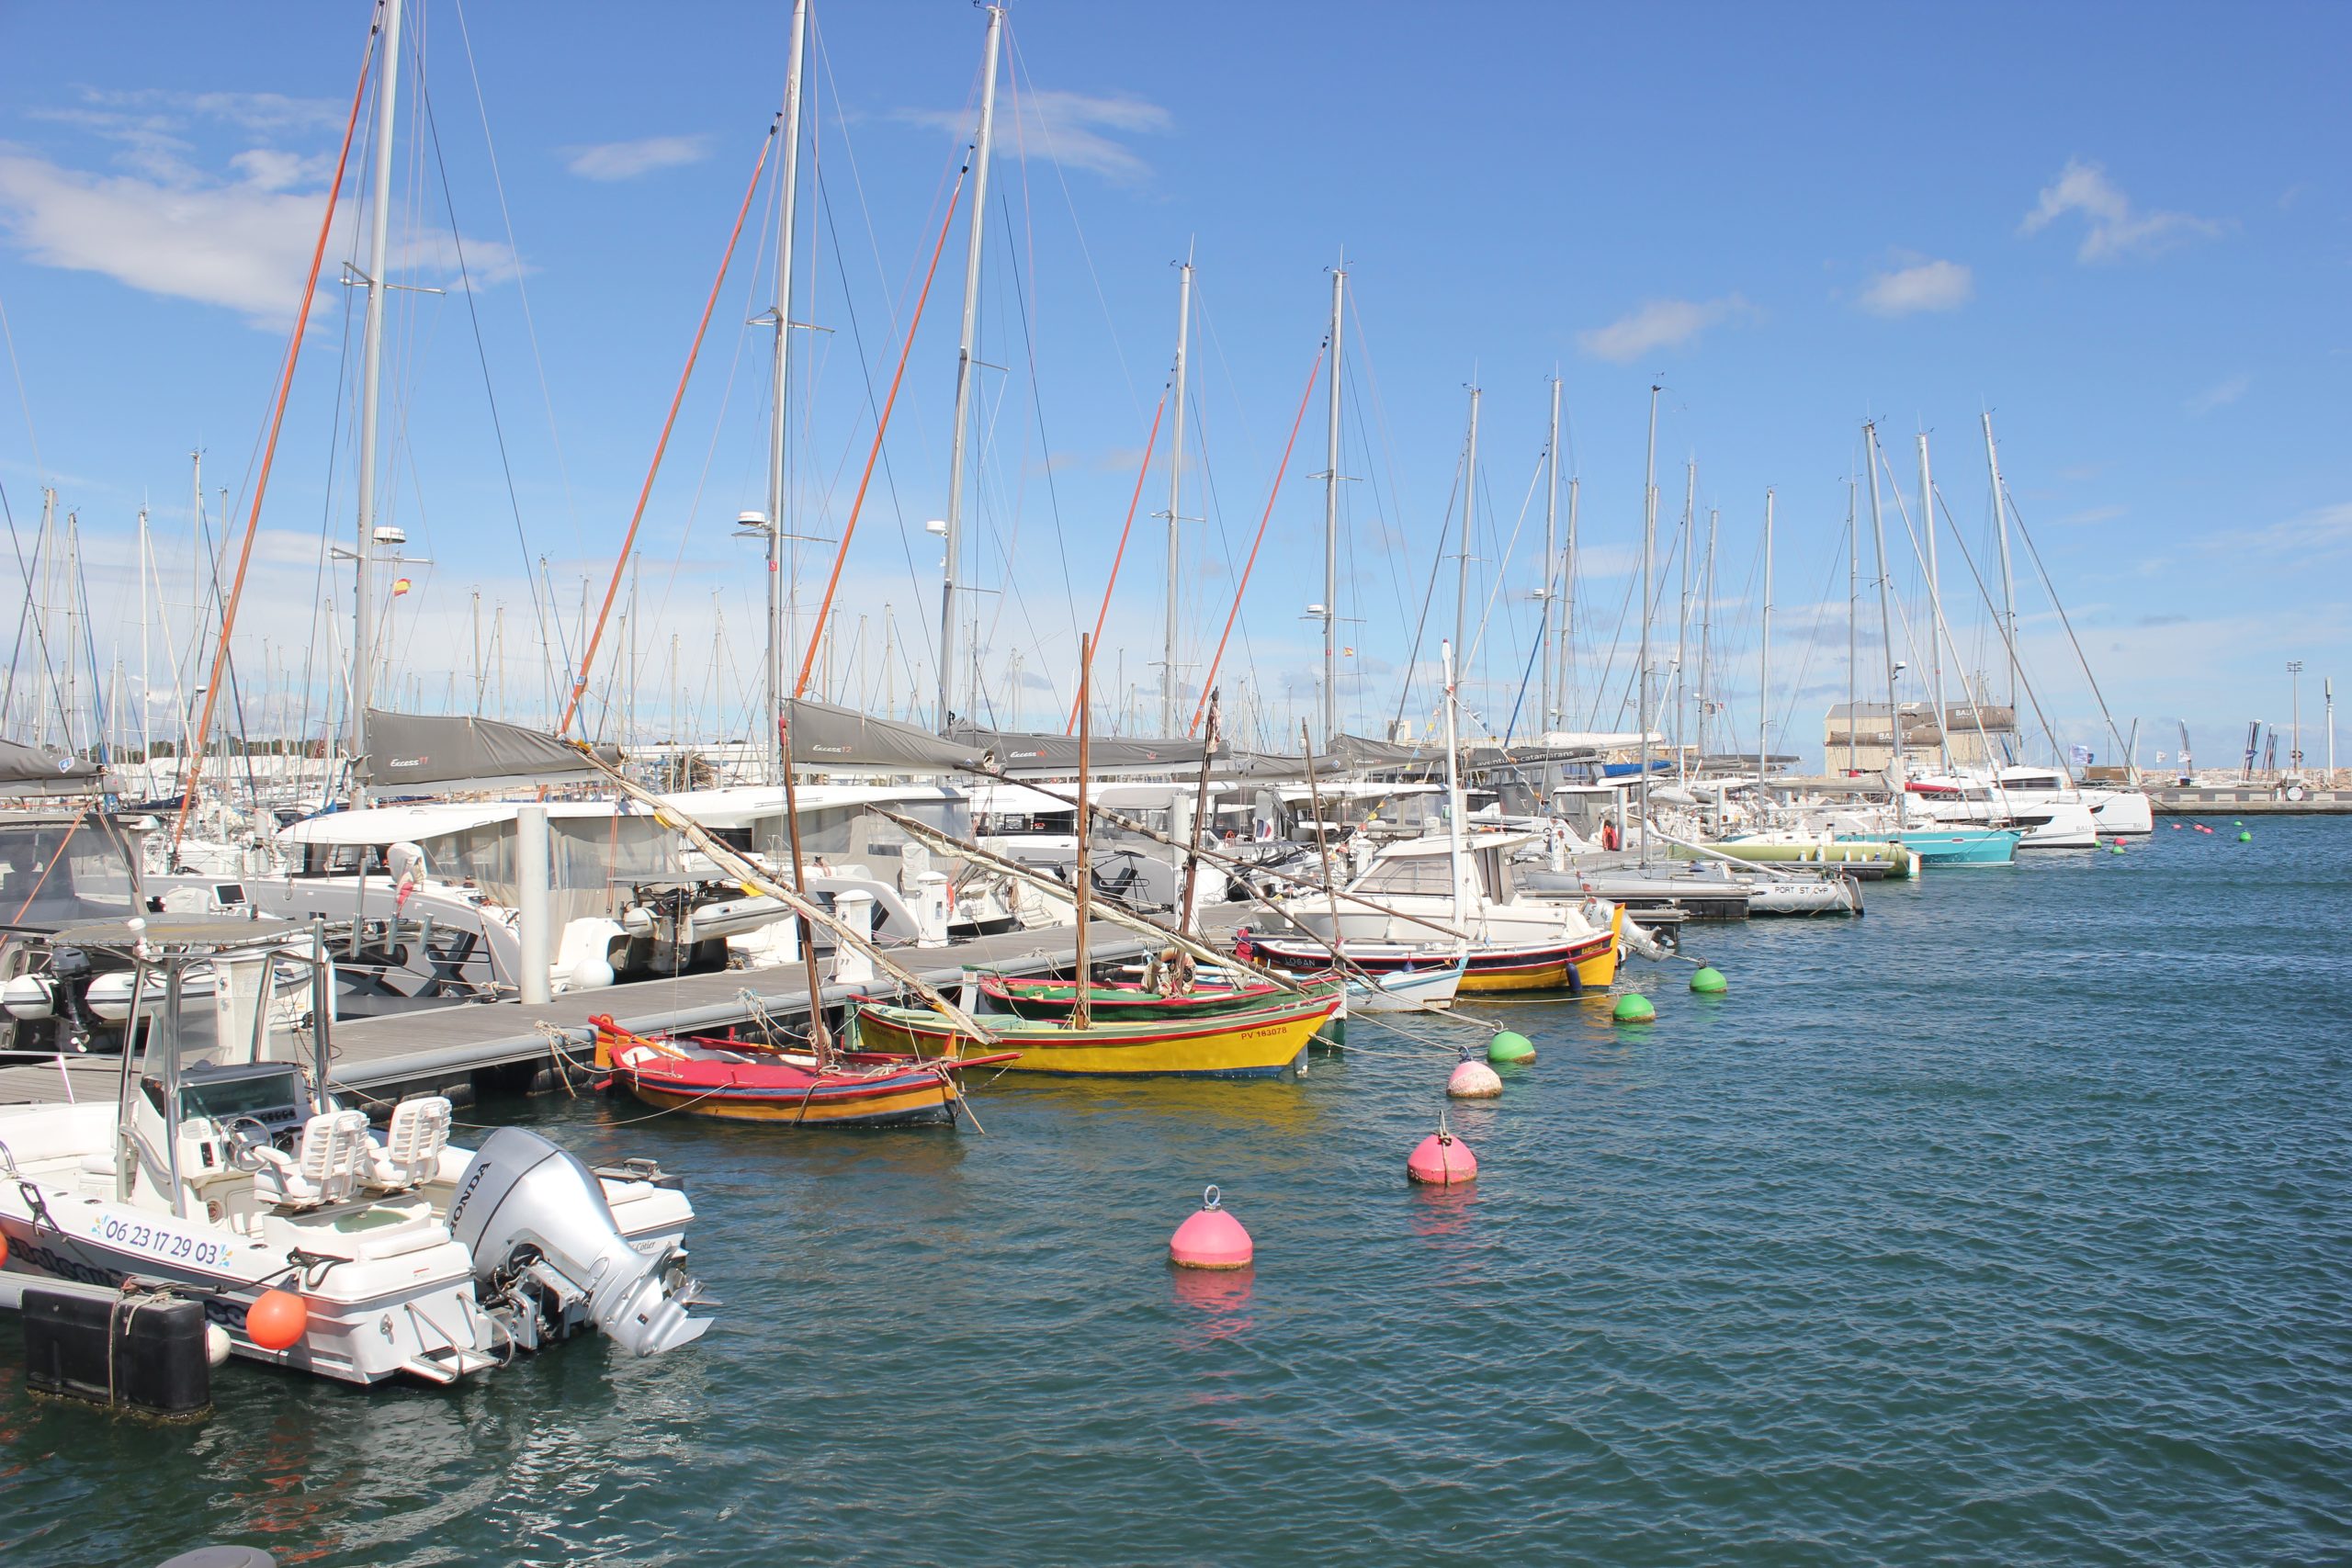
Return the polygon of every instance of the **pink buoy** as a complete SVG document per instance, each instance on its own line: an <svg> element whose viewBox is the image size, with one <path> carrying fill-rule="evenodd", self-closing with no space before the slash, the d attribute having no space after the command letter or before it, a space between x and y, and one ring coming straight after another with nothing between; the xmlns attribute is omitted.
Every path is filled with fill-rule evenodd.
<svg viewBox="0 0 2352 1568"><path fill-rule="evenodd" d="M1423 1139L1408 1160L1408 1179L1425 1184L1443 1186L1470 1182L1477 1178L1477 1163L1473 1152L1442 1125L1439 1131Z"/></svg>
<svg viewBox="0 0 2352 1568"><path fill-rule="evenodd" d="M1487 1099L1501 1097L1504 1087L1498 1074L1485 1063L1477 1060L1463 1060L1453 1070L1449 1079L1446 1091L1449 1097L1460 1099Z"/></svg>
<svg viewBox="0 0 2352 1568"><path fill-rule="evenodd" d="M1214 1184L1204 1190L1202 1208L1183 1221L1170 1241L1170 1258L1176 1266L1190 1269L1231 1270L1250 1267L1254 1258L1254 1244L1243 1225L1221 1206L1221 1190Z"/></svg>

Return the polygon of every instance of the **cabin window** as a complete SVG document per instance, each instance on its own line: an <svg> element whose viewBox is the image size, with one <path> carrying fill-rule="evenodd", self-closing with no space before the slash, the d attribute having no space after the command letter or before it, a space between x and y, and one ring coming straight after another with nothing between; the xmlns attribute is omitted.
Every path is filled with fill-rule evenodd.
<svg viewBox="0 0 2352 1568"><path fill-rule="evenodd" d="M1354 889L1365 894L1451 896L1453 890L1449 857L1434 855L1393 858L1374 864Z"/></svg>

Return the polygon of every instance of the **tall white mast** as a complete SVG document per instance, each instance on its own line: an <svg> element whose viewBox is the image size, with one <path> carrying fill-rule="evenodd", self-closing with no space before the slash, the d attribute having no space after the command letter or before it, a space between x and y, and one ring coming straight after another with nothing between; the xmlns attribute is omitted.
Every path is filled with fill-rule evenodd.
<svg viewBox="0 0 2352 1568"><path fill-rule="evenodd" d="M972 207L968 225L967 263L954 411L953 436L944 535L944 558L937 682L937 723L943 734L948 726L954 674L956 670L956 632L957 575L960 565L960 528L985 224L1003 11L1002 6L988 6L982 102L976 145Z"/></svg>
<svg viewBox="0 0 2352 1568"><path fill-rule="evenodd" d="M1560 591L1562 608L1557 651L1558 679L1555 694L1564 711L1568 701L1570 652L1573 645L1574 574L1577 546L1579 480L1572 476L1568 481L1568 516L1566 546L1560 559Z"/></svg>
<svg viewBox="0 0 2352 1568"><path fill-rule="evenodd" d="M1763 596L1759 650L1758 792L1760 796L1768 771L1769 732L1770 718L1770 648L1771 610L1775 490L1768 486L1764 526Z"/></svg>
<svg viewBox="0 0 2352 1568"><path fill-rule="evenodd" d="M1443 682L1448 838L1451 899L1451 921L1459 931L1465 905L1464 887L1467 872L1464 850L1464 818L1465 804L1458 763L1457 682L1453 647L1442 641L1442 669Z"/></svg>
<svg viewBox="0 0 2352 1568"><path fill-rule="evenodd" d="M1539 732L1547 732L1556 727L1555 694L1552 653L1556 618L1555 606L1558 596L1554 576L1560 564L1556 525L1559 491L1559 455L1562 392L1560 378L1555 375L1551 380L1549 431L1546 448L1546 497L1543 587L1540 592L1542 616L1538 658L1542 665Z"/></svg>
<svg viewBox="0 0 2352 1568"><path fill-rule="evenodd" d="M1673 739L1678 776L1688 784L1688 754L1685 740L1687 646L1690 615L1691 547L1695 525L1695 459L1686 462L1686 500L1678 535L1679 596L1678 625L1673 687Z"/></svg>
<svg viewBox="0 0 2352 1568"><path fill-rule="evenodd" d="M1454 646L1456 659L1466 658L1466 612L1469 593L1468 565L1471 558L1476 497L1480 389L1475 386L1469 387L1469 414L1459 554L1457 558L1457 604ZM1455 683L1449 678L1449 690Z"/></svg>
<svg viewBox="0 0 2352 1568"><path fill-rule="evenodd" d="M790 382L791 308L794 295L797 171L802 107L808 0L795 0L790 26L775 264L770 428L766 499L767 636L763 664L767 718L763 748L770 778L781 783L786 744L779 727L788 689L784 662L786 656L784 542L786 532L786 465Z"/></svg>
<svg viewBox="0 0 2352 1568"><path fill-rule="evenodd" d="M1333 268L1329 338L1329 403L1325 484L1324 592L1322 608L1324 682L1323 741L1328 751L1340 733L1336 629L1338 610L1339 487L1340 480L1342 322L1346 273L1343 266Z"/></svg>
<svg viewBox="0 0 2352 1568"><path fill-rule="evenodd" d="M149 690L151 682L148 590L151 569L148 511L143 505L138 513L139 538L141 682L139 687L139 726L142 767L152 759L153 739L149 710Z"/></svg>
<svg viewBox="0 0 2352 1568"><path fill-rule="evenodd" d="M391 177L403 0L383 0L374 157L370 198L371 217L363 344L362 399L356 525L354 643L350 704L353 804L365 804L360 765L368 751L367 714L370 700L373 630L371 562L374 547L382 349Z"/></svg>
<svg viewBox="0 0 2352 1568"><path fill-rule="evenodd" d="M1657 499L1655 471L1657 401L1661 388L1654 383L1651 389L1646 447L1638 667L1638 698L1636 723L1639 733L1638 825L1640 863L1646 866L1651 749L1650 739L1650 629Z"/></svg>
<svg viewBox="0 0 2352 1568"><path fill-rule="evenodd" d="M1190 309L1194 268L1189 259L1180 265L1179 330L1172 380L1174 410L1169 473L1169 498L1165 516L1167 524L1166 602L1162 663L1160 735L1174 735L1180 615L1180 581L1181 476L1186 408Z"/></svg>
<svg viewBox="0 0 2352 1568"><path fill-rule="evenodd" d="M1996 536L2003 586L2003 637L2008 673L2007 700L2014 722L2018 671L2016 649L2016 615L2007 505L1989 411L1981 415L1996 514Z"/></svg>
<svg viewBox="0 0 2352 1568"><path fill-rule="evenodd" d="M1932 616L1929 642L1930 685L1941 766L1947 774L1952 770L1944 691L1940 640L1933 634L1942 622L1933 491L1930 472L1928 437L1924 431L1917 435L1919 468L1921 525L1925 535L1925 561Z"/></svg>
<svg viewBox="0 0 2352 1568"><path fill-rule="evenodd" d="M1879 480L1879 461L1874 422L1866 422L1864 428L1871 518L1874 536L1878 589L1890 725L1889 780L1893 790L1898 829L1905 824L1906 813L1900 706L1896 692L1895 665L1889 590L1889 579Z"/></svg>
<svg viewBox="0 0 2352 1568"><path fill-rule="evenodd" d="M1712 660L1712 619L1720 509L1711 505L1697 600L1699 629L1698 678L1693 690L1693 748L1702 761L1707 754L1709 705L1716 681Z"/></svg>

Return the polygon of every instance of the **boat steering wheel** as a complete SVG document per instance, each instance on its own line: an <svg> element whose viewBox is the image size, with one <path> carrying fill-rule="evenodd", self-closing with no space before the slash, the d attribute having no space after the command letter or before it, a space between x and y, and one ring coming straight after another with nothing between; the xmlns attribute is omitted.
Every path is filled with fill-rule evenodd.
<svg viewBox="0 0 2352 1568"><path fill-rule="evenodd" d="M237 1115L220 1124L228 1145L223 1156L231 1168L247 1174L257 1174L267 1166L264 1152L275 1146L267 1125L253 1115Z"/></svg>

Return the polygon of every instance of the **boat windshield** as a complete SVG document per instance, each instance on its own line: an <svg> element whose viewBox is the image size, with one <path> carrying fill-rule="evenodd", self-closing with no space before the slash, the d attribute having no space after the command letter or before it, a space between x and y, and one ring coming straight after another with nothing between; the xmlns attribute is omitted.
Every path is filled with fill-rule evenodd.
<svg viewBox="0 0 2352 1568"><path fill-rule="evenodd" d="M93 813L64 819L12 822L0 818L0 924L53 926L125 918L134 912L136 891L132 858L122 829L111 819Z"/></svg>
<svg viewBox="0 0 2352 1568"><path fill-rule="evenodd" d="M1450 858L1438 855L1393 856L1375 863L1352 890L1363 894L1449 896L1453 891Z"/></svg>

